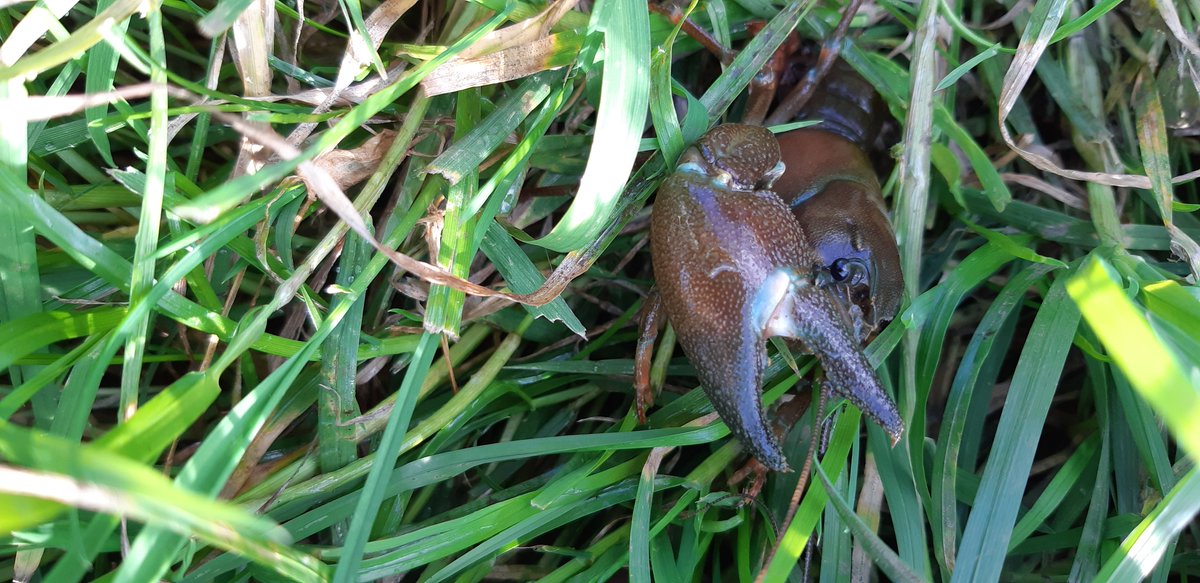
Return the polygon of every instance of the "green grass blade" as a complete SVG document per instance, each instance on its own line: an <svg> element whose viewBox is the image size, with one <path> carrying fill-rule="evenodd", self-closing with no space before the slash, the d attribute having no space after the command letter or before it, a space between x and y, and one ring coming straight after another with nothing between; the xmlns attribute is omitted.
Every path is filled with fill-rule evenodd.
<svg viewBox="0 0 1200 583"><path fill-rule="evenodd" d="M252 559L281 567L281 573L307 581L320 580L320 568L309 558L280 544L287 535L276 525L223 502L216 502L173 487L168 479L155 471L120 456L89 447L80 447L50 435L20 428L0 421L0 446L6 459L46 474L40 476L49 484L59 483L51 474L59 474L74 481L83 491L78 492L78 503L96 503L99 510L120 512L158 527L201 537L208 543L244 554ZM11 520L0 527L6 531L13 529L24 513L11 507L1 512ZM69 497L69 488L46 488L46 494L60 492ZM89 484L107 495L87 495L86 488Z"/></svg>
<svg viewBox="0 0 1200 583"><path fill-rule="evenodd" d="M1053 285L1038 311L1013 378L992 449L958 549L952 581L994 580L1000 576L1004 563L1004 555L994 550L1001 545L1006 546L1011 538L1034 453L1033 444L1037 442L1081 314L1067 295L1067 278L1060 278Z"/></svg>
<svg viewBox="0 0 1200 583"><path fill-rule="evenodd" d="M826 491L834 509L869 555L873 558L875 563L888 578L893 581L917 582L925 580L909 568L870 528L855 512L830 480L821 462L814 461L813 467L814 473Z"/></svg>
<svg viewBox="0 0 1200 583"><path fill-rule="evenodd" d="M48 345L64 340L103 334L115 327L125 316L126 310L122 308L96 308L85 312L73 313L60 311L36 313L0 324L0 369L8 368L18 359Z"/></svg>
<svg viewBox="0 0 1200 583"><path fill-rule="evenodd" d="M167 148L169 140L167 124L167 97L166 77L161 67L151 71L151 83L155 85L151 95L151 120L145 189L142 194L132 267L129 296L131 304L136 305L152 292L156 263L156 254L162 217L164 192L167 188ZM130 328L125 340L122 369L118 418L123 421L131 417L137 406L142 379L141 372L151 315L147 309L136 316L132 312L121 328ZM148 15L151 57L164 66L166 60L162 24L162 12L154 11Z"/></svg>
<svg viewBox="0 0 1200 583"><path fill-rule="evenodd" d="M1200 426L1200 388L1195 383L1195 376L1186 374L1178 358L1151 329L1145 317L1124 293L1112 269L1100 257L1092 256L1070 281L1069 292L1083 313L1088 324L1096 333L1114 361L1138 392L1162 418L1175 438L1192 459L1200 459L1200 433L1194 430ZM1196 363L1190 363L1194 371Z"/></svg>
<svg viewBox="0 0 1200 583"><path fill-rule="evenodd" d="M538 271L529 258L503 227L493 222L488 228L482 243L482 249L508 283L514 293L531 293L540 287L546 279ZM547 319L552 322L562 322L569 330L582 337L585 333L585 327L563 298L559 297L544 305L536 307L526 306L525 309L535 316Z"/></svg>
<svg viewBox="0 0 1200 583"><path fill-rule="evenodd" d="M647 60L650 53L649 23L646 5L635 0L604 0L596 6L593 16L599 29L603 30L605 50L604 73L591 152L574 201L563 217L549 234L532 242L551 250L566 252L582 248L594 240L616 207L622 188L631 173L649 102L650 72Z"/></svg>
<svg viewBox="0 0 1200 583"><path fill-rule="evenodd" d="M321 472L335 471L357 459L357 447L354 439L355 427L348 421L361 415L357 400L357 347L361 338L365 298L360 297L350 308L341 325L331 333L322 352L321 389L318 394L317 413L319 426L317 432L317 459ZM369 246L359 238L345 240L336 284L348 288L360 274L369 256ZM345 532L344 527L334 529L335 542L342 542Z"/></svg>
<svg viewBox="0 0 1200 583"><path fill-rule="evenodd" d="M933 476L938 478L931 485L930 524L943 525L939 536L933 538L935 552L943 568L948 572L958 545L958 498L956 492L961 464L971 469L974 464L968 464L961 454L965 430L971 416L972 402L976 397L971 394L982 374L1000 331L1020 304L1029 288L1048 273L1050 268L1044 265L1029 265L1009 281L994 300L973 334L959 365L952 383L939 436Z"/></svg>
<svg viewBox="0 0 1200 583"><path fill-rule="evenodd" d="M342 559L338 563L333 577L333 581L357 581L363 551L375 517L383 500L388 478L398 456L401 443L410 421L418 390L427 372L438 345L438 336L426 333L423 337L414 354L400 389L402 400L398 400L381 438L380 445L376 452L376 460L359 496L346 540Z"/></svg>
<svg viewBox="0 0 1200 583"><path fill-rule="evenodd" d="M778 543L779 547L772 561L766 567L764 582L780 582L788 580L789 575L795 569L829 497L829 493L819 481L811 481L807 492L803 498L790 526ZM843 411L839 416L834 427L829 447L821 460L822 465L844 468L851 444L856 440L861 415L856 408L850 408Z"/></svg>
<svg viewBox="0 0 1200 583"><path fill-rule="evenodd" d="M1190 524L1200 510L1200 470L1192 468L1176 485L1171 491L1122 543L1120 548L1110 556L1097 576L1097 581L1130 581L1145 578L1151 571L1177 533Z"/></svg>
<svg viewBox="0 0 1200 583"><path fill-rule="evenodd" d="M457 183L466 174L478 171L479 167L526 118L547 99L552 89L551 82L562 82L561 78L557 72L543 72L532 76L520 85L489 115L465 136L455 142L425 167L425 172L439 174L452 184Z"/></svg>

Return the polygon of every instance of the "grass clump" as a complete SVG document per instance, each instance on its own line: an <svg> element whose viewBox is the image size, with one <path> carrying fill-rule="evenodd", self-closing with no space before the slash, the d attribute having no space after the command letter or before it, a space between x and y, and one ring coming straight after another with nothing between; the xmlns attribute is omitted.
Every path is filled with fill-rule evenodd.
<svg viewBox="0 0 1200 583"><path fill-rule="evenodd" d="M803 457L816 426L823 443L794 522L780 533L798 476L772 475L759 499L747 504L732 479L741 459L668 332L660 338L652 376L664 389L646 427L635 423L631 382L639 312L652 282L646 246L652 192L683 148L714 124L741 116L744 89L792 28L811 41L832 38L843 4L710 0L693 7L693 20L740 54L723 68L669 21L636 0L540 3L496 0L316 4L110 0L98 3L7 2L0 11L0 383L0 575L24 581L374 580L704 581L867 578L873 569L894 580L1181 580L1196 572L1200 439L1200 312L1195 127L1200 121L1196 6L1192 3L875 1L859 10L838 50L885 100L890 117L880 164L906 273L906 309L866 350L900 403L908 432L896 448L852 407L833 401L819 426L811 410L793 424L786 447ZM780 354L768 367L765 400L804 399L812 387Z"/></svg>

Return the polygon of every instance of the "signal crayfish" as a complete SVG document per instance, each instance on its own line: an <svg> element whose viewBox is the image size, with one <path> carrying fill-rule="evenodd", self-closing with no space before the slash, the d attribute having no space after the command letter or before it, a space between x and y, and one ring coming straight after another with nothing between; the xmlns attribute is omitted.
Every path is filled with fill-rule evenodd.
<svg viewBox="0 0 1200 583"><path fill-rule="evenodd" d="M839 58L822 64L828 74L800 109L773 113L770 124L800 119L822 119L824 124L775 135L760 125L727 124L714 127L683 153L674 172L659 186L651 218L651 256L658 292L646 310L635 370L638 413L643 422L652 397L648 375L650 355L663 310L716 411L752 456L768 469L787 472L789 465L761 405L760 387L767 358L765 340L776 335L791 340L790 347L815 354L832 389L852 402L885 430L895 445L904 429L900 414L862 351L863 344L898 312L904 288L895 236L887 216L875 171L864 149L877 133L879 100L872 87ZM752 87L746 114L757 123L773 101L775 85L787 74L780 50ZM729 54L710 39L697 39L724 59Z"/></svg>

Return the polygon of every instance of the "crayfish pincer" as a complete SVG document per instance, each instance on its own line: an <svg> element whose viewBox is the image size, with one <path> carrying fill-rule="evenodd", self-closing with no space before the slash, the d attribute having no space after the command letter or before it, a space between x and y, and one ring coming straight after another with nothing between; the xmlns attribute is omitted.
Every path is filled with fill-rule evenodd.
<svg viewBox="0 0 1200 583"><path fill-rule="evenodd" d="M683 154L674 173L658 189L651 225L652 264L663 308L714 407L729 428L756 459L772 470L787 471L788 464L763 411L759 392L766 361L765 340L773 335L798 340L822 362L830 388L845 396L897 440L903 428L899 413L861 349L862 326L822 280L826 266L791 210L771 188L784 171L779 143L769 130L757 126L726 124L712 129Z"/></svg>

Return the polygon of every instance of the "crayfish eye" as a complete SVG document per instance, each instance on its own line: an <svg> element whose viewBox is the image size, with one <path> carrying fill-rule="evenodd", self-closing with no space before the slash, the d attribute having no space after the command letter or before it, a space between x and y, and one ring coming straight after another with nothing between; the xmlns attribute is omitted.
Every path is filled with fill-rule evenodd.
<svg viewBox="0 0 1200 583"><path fill-rule="evenodd" d="M844 258L835 261L830 265L829 270L831 277L837 282L842 282L849 278L851 273L850 261Z"/></svg>

